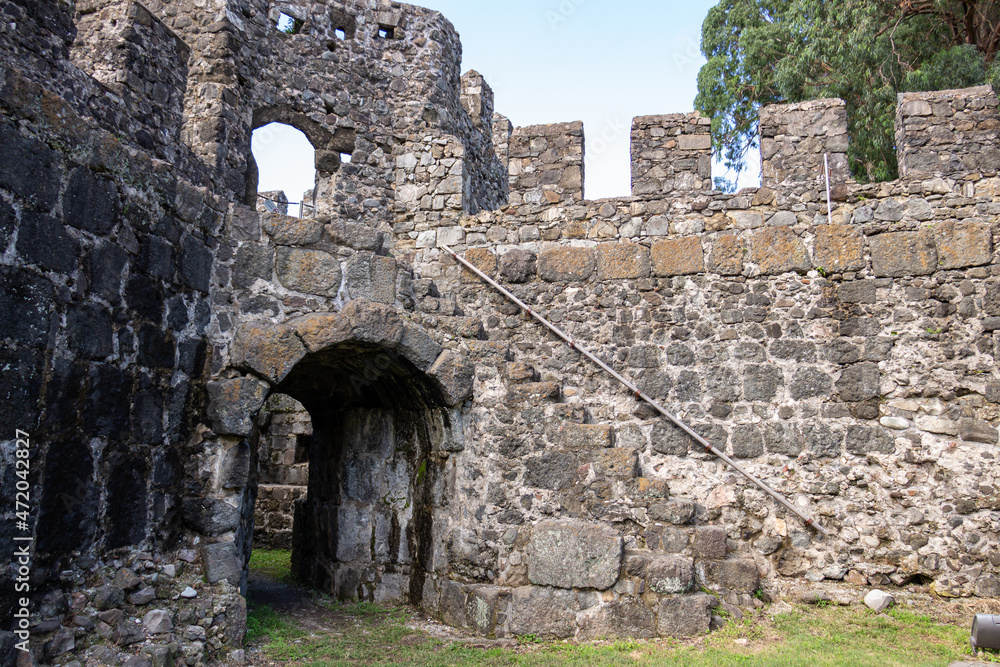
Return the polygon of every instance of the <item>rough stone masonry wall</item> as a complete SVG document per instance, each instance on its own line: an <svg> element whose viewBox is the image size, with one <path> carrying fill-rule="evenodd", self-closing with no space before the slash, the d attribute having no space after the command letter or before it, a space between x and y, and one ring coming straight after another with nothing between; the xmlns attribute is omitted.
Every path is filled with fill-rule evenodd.
<svg viewBox="0 0 1000 667"><path fill-rule="evenodd" d="M730 576L751 561L770 590L784 590L797 581L845 580L874 586L920 582L942 596L1000 595L997 476L997 298L997 180L981 172L966 170L920 179L842 188L829 222L822 190L798 181L788 191L776 185L729 195L705 191L663 201L653 195L545 208L522 204L457 220L467 257L593 350L834 531L831 539L819 538L661 419L437 250L413 250L416 277L433 277L437 293L455 296L443 313L441 299L417 300L423 326L462 334L453 340L477 362L476 401L458 483L472 503L466 521L452 533L453 567L466 581L442 606L499 609L504 623L525 615L551 635L587 635L593 614L640 634L665 618L648 596L651 579L630 580L629 557L648 559L671 553L694 559L695 582L728 595L741 587ZM624 538L622 559L614 544L601 554L622 566L623 577L595 608L558 589L601 588L594 581L557 583L538 572L566 557L569 535L613 525ZM776 154L789 155L804 133L831 151L825 132L841 142L845 122L833 120L824 128L775 134ZM940 94L977 110L987 132L997 113L992 91L974 89ZM958 137L954 144L934 148L942 163L975 165L980 143ZM697 527L709 524L724 530L726 549L699 559ZM450 616L451 622L478 623L471 612ZM560 530L559 549L547 549L552 531ZM804 165L803 178L816 179L816 164ZM780 107L764 112L780 119Z"/></svg>
<svg viewBox="0 0 1000 667"><path fill-rule="evenodd" d="M73 7L59 0L5 0L0 78L0 152L9 169L0 172L7 309L28 325L4 331L6 365L24 376L6 384L9 419L34 428L38 495L34 652L40 662L183 659L191 667L224 657L240 645L244 613L239 596L252 543L262 406L274 392L295 396L313 416L309 493L297 507L292 562L308 581L340 596L416 603L450 623L495 636L692 635L722 621L718 609L753 605L759 585L775 592L803 579L903 584L918 575L942 595L998 595L996 443L1000 381L995 368L1000 312L996 256L998 184L983 149L997 120L997 100L988 90L928 94L932 111L904 99L899 142L910 165L921 165L918 134L934 135L934 172L892 183L838 188L832 221L816 179L817 156L844 143L838 104L763 110L774 120L775 165L795 177L740 193L651 191L594 203L583 199L583 132L578 123L508 131L476 76L459 79L461 46L451 24L433 11L381 2L150 1L149 49L169 60L182 53L167 26L191 49L178 147L131 116L123 101L69 61ZM438 243L452 243L618 367L836 532L822 541L685 439L442 255ZM257 213L250 132L272 119L295 124L314 142L320 171L314 219ZM635 150L641 174L693 169L692 155L671 153ZM129 90L150 95L168 78L145 61L124 59L122 66L152 82ZM302 21L298 34L279 33L271 22L279 10ZM12 488L11 442L4 445L4 491ZM98 58L81 44L74 51L84 64Z"/></svg>
<svg viewBox="0 0 1000 667"><path fill-rule="evenodd" d="M0 277L3 306L4 427L31 434L32 629L36 665L65 662L67 654L101 644L131 646L143 641L153 652L182 654L196 663L225 642L240 641L245 607L233 586L201 587L199 566L178 560L177 539L182 530L181 508L185 474L182 445L194 432L202 411L206 363L211 353L206 333L213 324L213 261L226 230L228 202L196 187L159 162L76 114L68 103L5 65L0 71L0 152L5 169L0 172ZM13 442L5 439L2 458L3 532L1 556L10 564L15 543L15 475ZM164 625L136 625L134 620L154 610L157 618L178 606L177 597L193 582L203 596L175 618L179 646L171 650ZM16 606L11 569L5 568L0 576L0 616L9 621ZM11 627L5 622L0 642L5 664L13 664Z"/></svg>

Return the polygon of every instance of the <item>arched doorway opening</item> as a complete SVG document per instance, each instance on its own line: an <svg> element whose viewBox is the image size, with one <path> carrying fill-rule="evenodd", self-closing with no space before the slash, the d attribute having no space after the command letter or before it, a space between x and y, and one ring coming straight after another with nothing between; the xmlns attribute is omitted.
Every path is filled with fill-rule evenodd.
<svg viewBox="0 0 1000 667"><path fill-rule="evenodd" d="M241 491L242 520L234 544L245 575L252 545L254 504L257 496L257 465L262 408L279 393L292 398L308 411L313 432L308 444L308 479L306 495L296 503L292 531L292 570L298 580L340 598L421 604L428 586L434 595L434 576L445 569L456 460L451 455L464 449L461 405L472 395L474 366L460 354L444 349L420 328L404 320L391 307L354 299L338 313L318 313L277 325L251 322L238 327L232 352L234 368L257 375L220 381L211 392L217 402L208 409L218 422L239 426L246 420L254 424L250 438L254 471ZM241 404L252 408L243 418L231 409Z"/></svg>
<svg viewBox="0 0 1000 667"><path fill-rule="evenodd" d="M277 389L299 400L311 415L313 431L308 454L308 491L295 506L291 563L296 579L342 599L420 603L426 574L433 570L435 508L447 502L442 488L444 459L439 456L450 437L452 418L439 391L412 363L374 344L350 341L305 357Z"/></svg>

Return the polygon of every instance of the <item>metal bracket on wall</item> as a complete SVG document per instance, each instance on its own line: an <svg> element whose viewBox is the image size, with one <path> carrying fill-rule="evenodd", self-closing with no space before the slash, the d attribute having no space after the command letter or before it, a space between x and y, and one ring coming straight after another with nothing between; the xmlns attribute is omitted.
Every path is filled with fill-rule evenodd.
<svg viewBox="0 0 1000 667"><path fill-rule="evenodd" d="M655 400L643 392L633 383L613 369L567 334L553 324L479 269L446 245L440 246L461 264L518 306L582 354L628 388L638 399L643 400L710 452L754 484L823 535L828 536L829 532L815 520L797 508L783 496L741 466L694 431L690 427L668 411Z"/></svg>

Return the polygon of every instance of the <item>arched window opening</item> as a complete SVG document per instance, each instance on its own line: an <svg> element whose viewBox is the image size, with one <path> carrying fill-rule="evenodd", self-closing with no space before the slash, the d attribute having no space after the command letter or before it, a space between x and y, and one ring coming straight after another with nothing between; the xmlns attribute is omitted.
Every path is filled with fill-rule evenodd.
<svg viewBox="0 0 1000 667"><path fill-rule="evenodd" d="M316 185L315 150L305 134L291 126L275 122L262 126L253 132L252 143L252 153L258 167L258 206L260 210L300 217L314 209L313 195Z"/></svg>

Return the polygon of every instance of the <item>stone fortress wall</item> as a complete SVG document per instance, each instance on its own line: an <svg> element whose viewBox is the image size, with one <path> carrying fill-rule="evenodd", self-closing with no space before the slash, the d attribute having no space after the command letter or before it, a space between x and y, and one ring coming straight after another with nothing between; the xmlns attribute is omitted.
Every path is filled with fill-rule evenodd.
<svg viewBox="0 0 1000 667"><path fill-rule="evenodd" d="M1000 291L993 239L998 216L997 99L989 88L906 95L897 118L902 180L858 186L847 176L844 104L827 100L761 110L763 187L729 195L710 190L707 123L691 114L637 118L633 126L633 197L588 202L583 193L584 135L580 123L517 128L494 111L491 89L475 71L460 77L461 46L453 27L436 12L393 3L133 0L0 0L0 154L0 207L5 340L4 425L33 435L34 651L40 665L91 657L110 665L136 654L193 665L217 661L240 647L259 470L275 463L260 435L282 413L261 414L271 395L299 400L311 417L307 494L294 508L293 565L301 578L340 597L412 603L447 622L493 636L685 636L705 631L722 616L803 582L926 585L942 596L1000 595L996 453L1000 380L995 367ZM450 244L629 376L833 531L823 540L688 441L448 258L438 245ZM302 129L315 147L318 178L309 219L259 212L250 134L273 120ZM14 442L3 443L3 530L13 532ZM829 220L820 163L829 153L835 203ZM10 620L16 604L7 570L0 617ZM295 35L274 28L279 12L296 18ZM13 635L2 634L0 655L11 658Z"/></svg>

